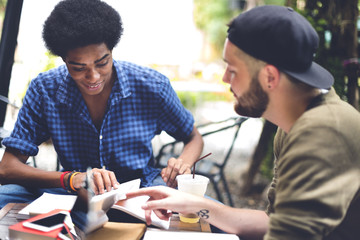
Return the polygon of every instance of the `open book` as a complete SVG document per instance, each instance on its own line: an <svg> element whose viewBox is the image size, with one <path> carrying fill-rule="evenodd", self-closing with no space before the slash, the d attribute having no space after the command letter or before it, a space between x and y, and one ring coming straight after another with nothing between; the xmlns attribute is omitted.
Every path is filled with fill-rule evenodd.
<svg viewBox="0 0 360 240"><path fill-rule="evenodd" d="M141 222L145 223L145 211L140 207L148 200L148 196L126 199L126 193L139 189L140 185L140 179L136 179L120 184L119 189L115 189L100 195L93 196L88 192L81 197L79 191L79 196L69 195L62 195L45 193L19 212L20 216L36 215L48 212L55 209L71 210L71 214L82 211L81 215L83 219L82 223L84 232L88 233L103 226L109 220L106 214L112 208L112 213L120 211L118 215L122 215L126 214L136 218ZM154 226L164 229L169 229L170 221L161 220L154 214L152 214L152 221ZM76 220L81 220L78 218L73 222L76 226Z"/></svg>
<svg viewBox="0 0 360 240"><path fill-rule="evenodd" d="M149 198L149 196L140 196L130 199L126 199L118 201L118 202L111 207L111 209L116 210L122 211L134 217L139 219L143 222L146 222L145 217L145 212L141 207ZM153 213L151 215L152 225L159 228L164 229L168 229L170 224L170 220L166 221L159 218Z"/></svg>
<svg viewBox="0 0 360 240"><path fill-rule="evenodd" d="M139 189L140 185L140 179L130 181L121 184L119 188L103 194L94 196L91 199L89 207L89 212L97 216L92 218L100 219L102 211L106 213L111 209L111 215L119 215L110 219L114 221L127 222L130 220L132 222L127 215L129 215L139 220L134 222L140 222L145 223L145 211L141 208L149 198L148 196L142 196L130 199L126 199L126 193ZM170 220L167 221L159 219L155 214L152 214L152 225L156 227L164 229L168 229L170 224Z"/></svg>

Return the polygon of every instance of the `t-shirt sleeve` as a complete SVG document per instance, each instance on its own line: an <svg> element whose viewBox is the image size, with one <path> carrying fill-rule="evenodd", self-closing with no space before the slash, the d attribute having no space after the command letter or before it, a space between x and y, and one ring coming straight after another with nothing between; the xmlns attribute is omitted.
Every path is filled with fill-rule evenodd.
<svg viewBox="0 0 360 240"><path fill-rule="evenodd" d="M289 135L283 144L279 156L277 168L278 174L278 180L276 184L276 197L274 205L275 211L270 214L269 230L264 239L321 239L339 225L342 220L346 215L346 211L355 195L358 190L360 178L358 163L352 158L345 139L336 130L327 127L305 128L298 130L298 134ZM316 134L312 133L316 130Z"/></svg>

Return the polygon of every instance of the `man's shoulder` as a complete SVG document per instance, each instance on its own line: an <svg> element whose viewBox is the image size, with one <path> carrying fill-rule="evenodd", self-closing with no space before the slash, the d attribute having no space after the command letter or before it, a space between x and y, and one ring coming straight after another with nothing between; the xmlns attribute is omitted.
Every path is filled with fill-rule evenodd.
<svg viewBox="0 0 360 240"><path fill-rule="evenodd" d="M37 77L32 80L32 82L39 86L45 86L49 88L51 88L58 85L59 84L68 76L68 71L65 65L61 65L61 66L54 68L44 72L38 74Z"/></svg>
<svg viewBox="0 0 360 240"><path fill-rule="evenodd" d="M319 105L306 111L299 119L299 122L311 126L313 125L319 127L323 126L339 128L344 128L348 125L354 125L355 128L360 130L360 112L348 103L342 100L334 91L330 91L330 92L324 95L323 99Z"/></svg>
<svg viewBox="0 0 360 240"><path fill-rule="evenodd" d="M308 148L326 149L327 152L331 152L330 150L346 152L352 155L353 153L360 154L360 150L358 147L358 143L360 140L360 113L350 105L339 98L332 98L322 102L321 104L305 112L295 123L286 138L286 142L290 144L295 144L304 143Z"/></svg>
<svg viewBox="0 0 360 240"><path fill-rule="evenodd" d="M163 74L156 70L147 66L143 66L138 64L126 61L115 61L114 59L114 65L117 71L121 73L126 75L126 77L136 79L141 79L145 78L154 79L168 79Z"/></svg>

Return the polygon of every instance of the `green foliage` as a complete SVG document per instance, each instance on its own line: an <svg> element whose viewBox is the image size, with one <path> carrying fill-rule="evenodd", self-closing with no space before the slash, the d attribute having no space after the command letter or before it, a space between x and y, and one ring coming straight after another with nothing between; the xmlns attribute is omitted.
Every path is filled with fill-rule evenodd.
<svg viewBox="0 0 360 240"><path fill-rule="evenodd" d="M186 108L190 110L191 111L193 110L197 107L203 102L207 102L214 101L212 102L219 101L229 101L228 96L229 95L225 93L205 92L196 92L182 91L178 91L177 94L181 102L184 106Z"/></svg>
<svg viewBox="0 0 360 240"><path fill-rule="evenodd" d="M272 138L268 143L266 154L266 155L261 163L260 168L260 174L266 178L270 180L271 180L274 174L274 158L273 143L275 135L275 133L274 133Z"/></svg>
<svg viewBox="0 0 360 240"><path fill-rule="evenodd" d="M285 4L285 0L266 0L264 1L265 5L279 5L284 6Z"/></svg>
<svg viewBox="0 0 360 240"><path fill-rule="evenodd" d="M7 0L0 0L0 13L2 17L4 13L6 8Z"/></svg>
<svg viewBox="0 0 360 240"><path fill-rule="evenodd" d="M48 60L46 64L43 69L43 71L47 71L51 69L56 67L56 58L58 57L50 53L50 51L48 51L44 54L46 54Z"/></svg>
<svg viewBox="0 0 360 240"><path fill-rule="evenodd" d="M7 0L0 0L0 30L2 33L2 25L4 20L6 8ZM0 38L1 40L1 36L0 34Z"/></svg>
<svg viewBox="0 0 360 240"><path fill-rule="evenodd" d="M205 36L213 47L217 56L220 57L222 52L224 42L226 38L227 30L227 25L230 21L235 15L235 11L230 9L228 0L194 0L194 20L197 27L204 32Z"/></svg>
<svg viewBox="0 0 360 240"><path fill-rule="evenodd" d="M346 85L344 79L344 71L340 57L331 53L331 42L330 44L331 39L326 39L325 35L328 30L329 26L328 21L319 14L319 10L317 8L308 9L303 11L297 11L301 14L308 20L318 33L319 37L319 47L315 56L314 61L316 62L331 72L334 77L335 81L333 85L337 93L343 100L347 100L346 97ZM314 6L322 7L321 3L317 2Z"/></svg>

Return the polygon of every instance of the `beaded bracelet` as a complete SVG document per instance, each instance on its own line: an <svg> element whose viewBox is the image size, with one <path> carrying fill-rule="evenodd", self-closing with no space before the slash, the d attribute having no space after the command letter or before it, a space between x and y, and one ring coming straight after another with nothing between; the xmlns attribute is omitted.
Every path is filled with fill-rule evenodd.
<svg viewBox="0 0 360 240"><path fill-rule="evenodd" d="M62 173L60 179L61 184L62 188L66 190L65 183L64 182L64 178L67 173L70 173L70 171L66 171Z"/></svg>

